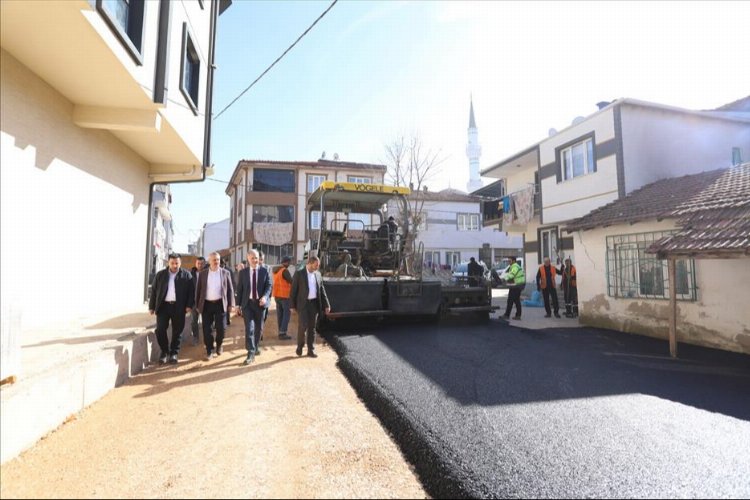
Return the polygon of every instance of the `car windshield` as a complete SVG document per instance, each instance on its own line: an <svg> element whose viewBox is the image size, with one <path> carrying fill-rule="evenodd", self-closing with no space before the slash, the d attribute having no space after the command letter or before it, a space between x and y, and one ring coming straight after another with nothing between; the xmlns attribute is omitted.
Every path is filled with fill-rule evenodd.
<svg viewBox="0 0 750 500"><path fill-rule="evenodd" d="M458 264L454 270L454 272L457 272L466 273L468 269L468 265L464 263L460 263L462 264Z"/></svg>

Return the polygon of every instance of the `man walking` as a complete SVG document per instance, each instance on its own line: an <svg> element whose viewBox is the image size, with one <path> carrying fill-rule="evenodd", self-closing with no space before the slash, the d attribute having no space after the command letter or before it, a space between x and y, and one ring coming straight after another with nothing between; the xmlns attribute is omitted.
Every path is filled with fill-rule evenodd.
<svg viewBox="0 0 750 500"><path fill-rule="evenodd" d="M331 309L323 284L321 275L319 271L320 261L317 256L310 256L304 269L296 272L293 279L291 291L291 309L297 311L298 317L297 347L296 352L297 356L302 356L303 348L307 342L307 356L312 357L317 357L314 346L316 325L318 316L321 312L330 313Z"/></svg>
<svg viewBox="0 0 750 500"><path fill-rule="evenodd" d="M201 314L198 312L197 308L193 308L191 312L191 323L192 341L194 347L199 344L199 322ZM205 257L201 256L196 259L194 271L192 273L194 289L197 291L197 283L200 272L206 267L206 262Z"/></svg>
<svg viewBox="0 0 750 500"><path fill-rule="evenodd" d="M542 291L546 313L545 318L551 317L550 300L550 296L552 299L552 304L554 311L555 318L560 318L558 298L556 291L556 280L557 269L551 265L549 257L545 257L543 265L540 266L536 276L537 289Z"/></svg>
<svg viewBox="0 0 750 500"><path fill-rule="evenodd" d="M168 267L158 272L154 279L151 296L149 300L149 310L152 315L156 314L157 318L156 336L161 352L159 363L164 364L168 359L171 364L176 364L180 346L181 335L185 325L185 316L193 308L195 298L193 280L189 271L180 267L181 259L178 254L169 254L168 259ZM171 345L166 331L171 321L172 329Z"/></svg>
<svg viewBox="0 0 750 500"><path fill-rule="evenodd" d="M208 258L209 267L200 273L197 281L196 302L196 307L202 315L204 339L204 343L207 351L206 360L209 360L223 353L223 342L225 334L225 316L235 304L232 280L229 271L220 267L220 256L218 252L212 252ZM216 347L214 351L214 337L212 333L214 327L216 331Z"/></svg>
<svg viewBox="0 0 750 500"><path fill-rule="evenodd" d="M509 320L514 303L516 307L516 315L512 318L520 321L522 310L520 296L525 284L525 275L523 270L515 256L509 257L511 264L504 276L509 285L509 291L507 300L506 311L503 317Z"/></svg>
<svg viewBox="0 0 750 500"><path fill-rule="evenodd" d="M284 256L281 262L281 266L274 275L273 280L273 296L276 302L277 320L279 335L279 340L291 340L291 336L288 335L287 330L291 315L290 304L290 297L292 281L292 277L289 268L292 257Z"/></svg>
<svg viewBox="0 0 750 500"><path fill-rule="evenodd" d="M247 251L248 266L240 272L238 290L238 297L239 301L238 312L243 315L245 326L245 342L247 354L244 364L248 365L254 362L255 355L260 355L259 345L263 327L263 315L266 304L270 300L271 288L271 281L267 269L259 265L259 256L257 250L251 249Z"/></svg>
<svg viewBox="0 0 750 500"><path fill-rule="evenodd" d="M570 258L566 258L563 266L560 272L562 276L562 280L561 284L564 294L565 310L566 308L565 316L569 318L574 318L578 316L577 287L577 271Z"/></svg>

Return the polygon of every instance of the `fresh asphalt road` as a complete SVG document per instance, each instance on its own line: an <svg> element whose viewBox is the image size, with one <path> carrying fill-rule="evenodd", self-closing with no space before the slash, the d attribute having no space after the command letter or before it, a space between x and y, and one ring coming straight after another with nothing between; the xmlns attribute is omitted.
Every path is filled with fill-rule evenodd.
<svg viewBox="0 0 750 500"><path fill-rule="evenodd" d="M440 497L750 497L750 357L680 344L680 360L670 360L665 341L591 328L526 330L494 320L482 325L418 325L390 327L335 336L331 340L341 356L340 365L366 403L384 422L415 466L430 495Z"/></svg>

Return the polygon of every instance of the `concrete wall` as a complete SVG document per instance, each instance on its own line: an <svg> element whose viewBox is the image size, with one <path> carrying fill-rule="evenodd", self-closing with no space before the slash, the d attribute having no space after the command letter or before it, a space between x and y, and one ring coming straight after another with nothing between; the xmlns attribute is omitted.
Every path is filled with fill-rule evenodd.
<svg viewBox="0 0 750 500"><path fill-rule="evenodd" d="M625 168L625 185L627 193L660 179L675 177L731 166L732 147L740 147L745 161L750 157L750 123L734 122L692 114L626 104L622 106L622 126Z"/></svg>
<svg viewBox="0 0 750 500"><path fill-rule="evenodd" d="M58 324L81 317L118 311L142 305L148 209L148 164L106 131L78 128L71 120L73 105L3 49L1 53L0 90L2 109L0 160L2 216L2 300L21 312L23 331L44 324Z"/></svg>
<svg viewBox="0 0 750 500"><path fill-rule="evenodd" d="M664 339L668 339L669 317L669 300L630 298L616 298L607 295L606 256L606 236L675 229L673 221L663 221L614 226L575 233L576 261L578 273L578 287L580 310L580 319L583 324L607 328ZM697 292L697 301L678 301L678 341L750 354L750 316L747 311L747 295L739 291L745 290L750 279L750 259L730 259L726 260L695 260Z"/></svg>

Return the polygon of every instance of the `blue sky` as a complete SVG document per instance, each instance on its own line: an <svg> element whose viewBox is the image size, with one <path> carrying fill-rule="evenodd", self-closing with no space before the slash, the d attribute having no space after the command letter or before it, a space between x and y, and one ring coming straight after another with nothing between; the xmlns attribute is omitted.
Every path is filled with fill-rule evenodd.
<svg viewBox="0 0 750 500"><path fill-rule="evenodd" d="M565 128L574 117L594 113L598 101L628 97L694 109L712 108L750 94L747 31L750 2L447 2L340 1L304 39L241 99L213 123L214 179L228 180L239 159L316 160L324 150L329 158L337 152L342 160L375 163L384 161L383 145L401 133L418 133L426 144L446 158L441 170L429 183L432 190L450 187L464 189L469 176L466 155L469 97L472 93L482 152L482 169L546 137L549 127ZM217 113L279 56L329 5L329 1L235 1L219 21L214 109ZM223 183L210 181L172 186L176 251L185 251L204 223L218 221L229 216L229 202Z"/></svg>

